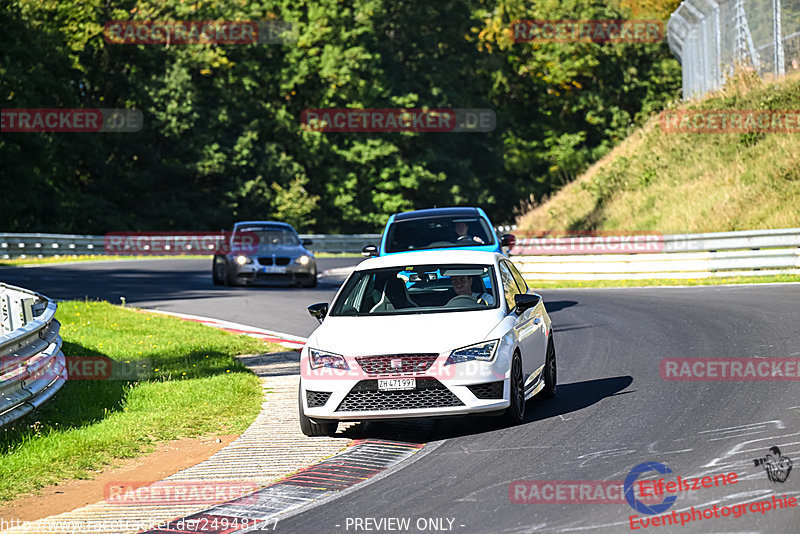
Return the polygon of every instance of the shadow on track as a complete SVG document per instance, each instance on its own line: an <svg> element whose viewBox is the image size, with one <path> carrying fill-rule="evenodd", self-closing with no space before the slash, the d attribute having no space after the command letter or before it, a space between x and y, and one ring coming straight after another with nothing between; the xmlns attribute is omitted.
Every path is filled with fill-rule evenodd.
<svg viewBox="0 0 800 534"><path fill-rule="evenodd" d="M391 421L373 421L352 426L345 431L344 435L353 439L388 439L414 443L420 443L480 434L510 428L502 416L476 416L456 416L441 418L426 418ZM619 376L558 385L556 398L543 401L532 400L527 403L524 425L542 421L587 408L608 397L628 393L623 391L633 382L632 376Z"/></svg>

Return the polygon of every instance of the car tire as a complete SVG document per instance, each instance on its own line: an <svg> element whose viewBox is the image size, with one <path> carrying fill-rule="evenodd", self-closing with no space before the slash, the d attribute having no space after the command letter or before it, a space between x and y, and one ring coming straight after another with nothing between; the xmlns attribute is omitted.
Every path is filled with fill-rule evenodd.
<svg viewBox="0 0 800 534"><path fill-rule="evenodd" d="M317 271L315 270L310 280L304 284L303 283L303 287L308 288L315 288L317 285Z"/></svg>
<svg viewBox="0 0 800 534"><path fill-rule="evenodd" d="M522 370L521 355L518 352L514 354L512 361L509 384L510 401L510 405L505 413L505 417L508 423L512 425L517 425L523 422L525 414L525 405L526 403L524 389L524 376Z"/></svg>
<svg viewBox="0 0 800 534"><path fill-rule="evenodd" d="M325 436L330 437L335 435L339 424L335 421L324 421L320 422L312 420L305 415L303 411L303 406L301 396L301 390L298 390L298 406L300 425L302 433L307 436L312 437L320 437Z"/></svg>
<svg viewBox="0 0 800 534"><path fill-rule="evenodd" d="M224 272L222 277L220 277L220 273L221 269L218 268L218 265L222 265L222 264L218 257L214 257L212 264L212 281L214 285L219 286L224 285Z"/></svg>
<svg viewBox="0 0 800 534"><path fill-rule="evenodd" d="M557 371L556 354L552 337L550 337L548 343L545 364L543 372L544 376L544 387L537 395L537 399L550 399L554 397L556 393L557 383Z"/></svg>

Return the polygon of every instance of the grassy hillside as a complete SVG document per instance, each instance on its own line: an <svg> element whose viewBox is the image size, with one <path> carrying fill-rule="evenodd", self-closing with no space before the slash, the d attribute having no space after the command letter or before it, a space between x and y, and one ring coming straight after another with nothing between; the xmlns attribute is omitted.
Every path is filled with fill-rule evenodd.
<svg viewBox="0 0 800 534"><path fill-rule="evenodd" d="M668 233L688 233L800 226L800 134L680 134L663 132L656 116L643 129L638 130L580 177L518 218L520 230L653 230ZM679 109L753 109L800 110L800 75L795 75L778 83L768 83L744 77L732 82L723 90L704 100L678 105Z"/></svg>

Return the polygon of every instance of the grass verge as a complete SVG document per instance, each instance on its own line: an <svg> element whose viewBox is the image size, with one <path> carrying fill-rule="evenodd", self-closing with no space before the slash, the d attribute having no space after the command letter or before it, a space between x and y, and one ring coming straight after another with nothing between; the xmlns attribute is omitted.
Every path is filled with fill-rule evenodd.
<svg viewBox="0 0 800 534"><path fill-rule="evenodd" d="M66 356L106 356L116 361L135 363L151 370L148 379L135 382L112 380L70 380L43 409L3 429L0 435L0 500L8 500L65 480L90 478L92 473L112 465L118 460L148 454L157 442L187 437L234 434L243 432L259 413L262 401L260 380L235 359L235 355L281 351L286 349L254 339L171 317L118 307L105 302L66 301L60 304L57 313Z"/></svg>
<svg viewBox="0 0 800 534"><path fill-rule="evenodd" d="M718 278L680 279L654 279L632 280L566 280L562 281L542 280L526 280L529 286L534 289L585 288L637 287L650 286L702 286L736 284L781 283L793 282L800 283L800 275L788 275L746 276Z"/></svg>
<svg viewBox="0 0 800 534"><path fill-rule="evenodd" d="M666 133L656 116L643 127L639 129L574 181L518 218L518 238L527 231L552 230L610 230L628 232L655 230L665 233L694 233L796 227L800 226L800 153L797 133ZM680 103L676 109L703 110L795 110L800 109L800 72L777 82L765 82L754 76L742 75L731 80L725 88L700 101Z"/></svg>

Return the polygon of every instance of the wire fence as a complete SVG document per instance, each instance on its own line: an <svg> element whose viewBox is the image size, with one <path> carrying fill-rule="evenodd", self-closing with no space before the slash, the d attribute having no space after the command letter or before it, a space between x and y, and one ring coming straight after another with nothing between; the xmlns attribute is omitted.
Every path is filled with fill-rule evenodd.
<svg viewBox="0 0 800 534"><path fill-rule="evenodd" d="M667 35L671 51L679 58L682 65L683 95L686 100L701 96L709 91L721 88L727 78L737 70L749 70L764 76L781 77L791 72L800 70L800 0L685 0L671 16L667 28Z"/></svg>

